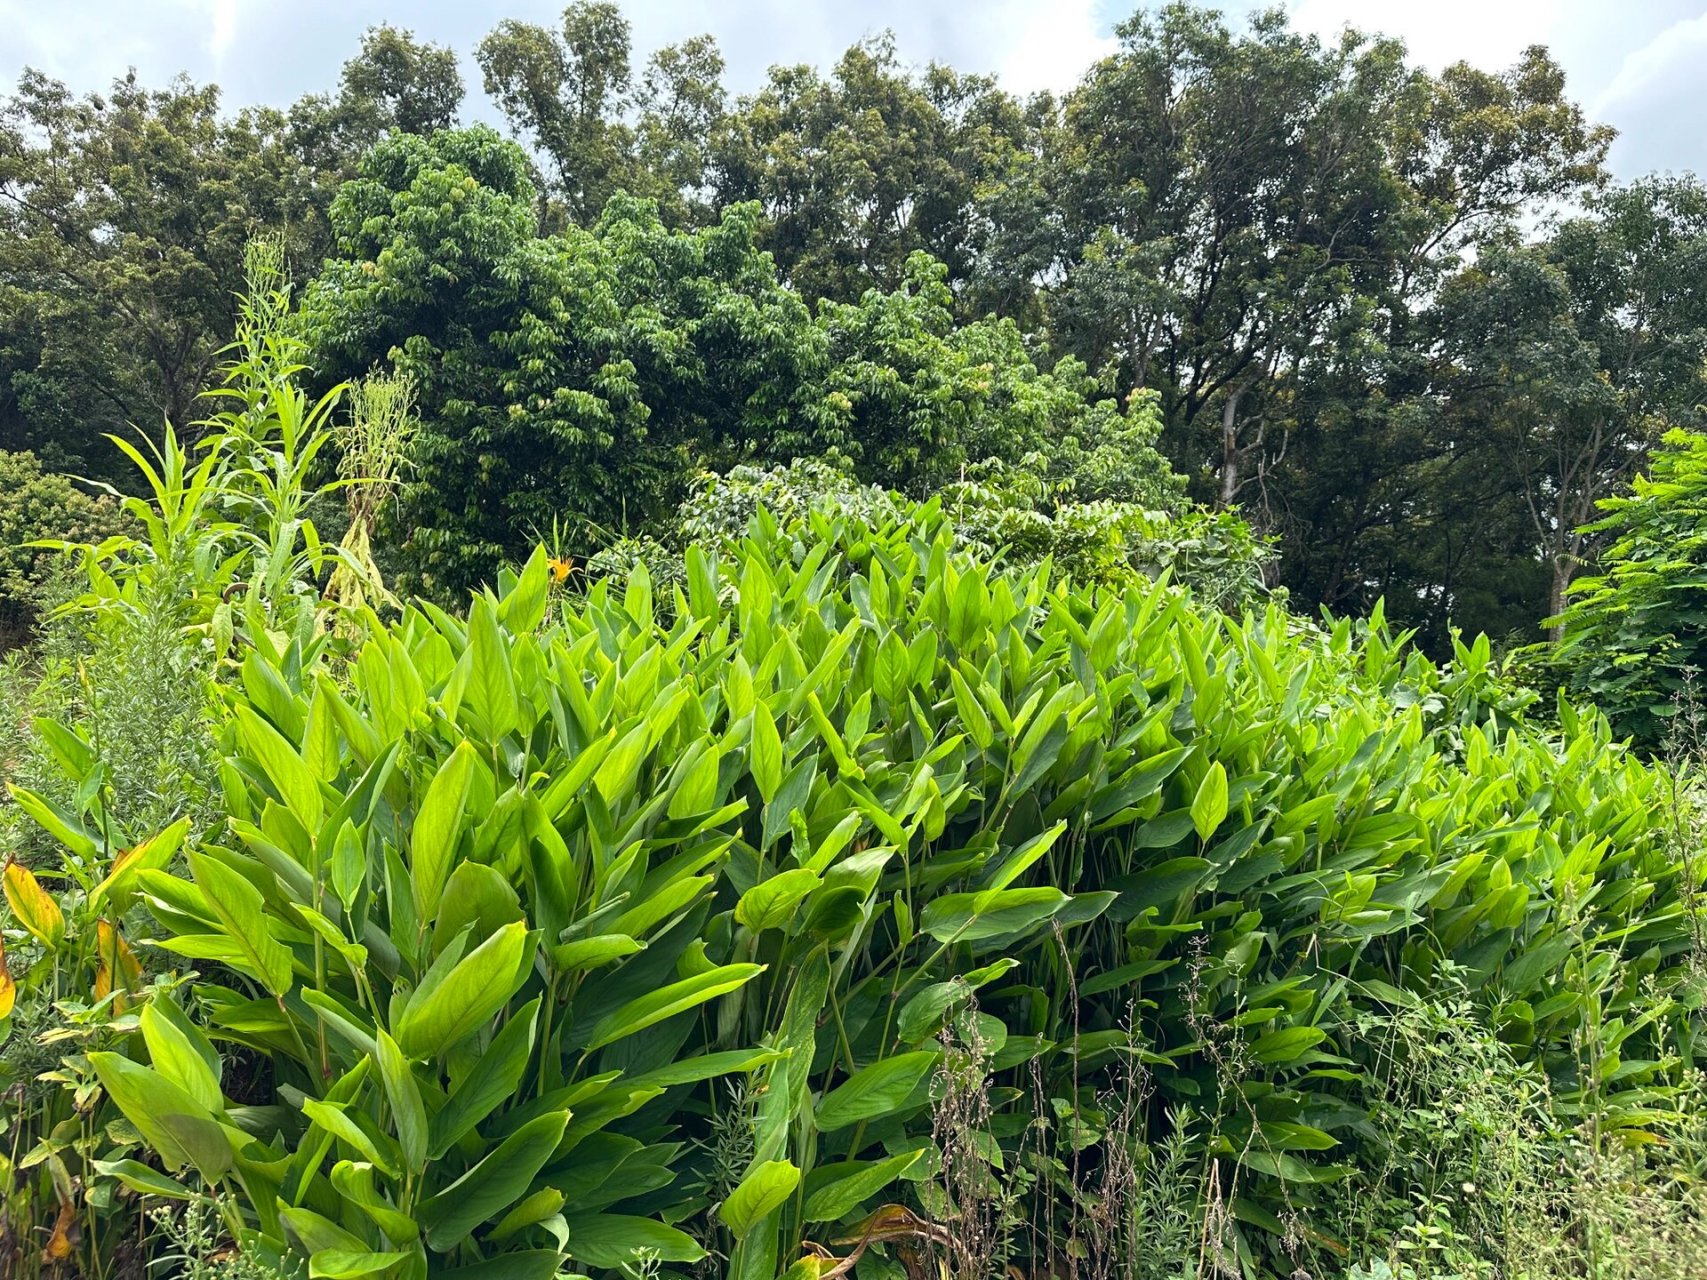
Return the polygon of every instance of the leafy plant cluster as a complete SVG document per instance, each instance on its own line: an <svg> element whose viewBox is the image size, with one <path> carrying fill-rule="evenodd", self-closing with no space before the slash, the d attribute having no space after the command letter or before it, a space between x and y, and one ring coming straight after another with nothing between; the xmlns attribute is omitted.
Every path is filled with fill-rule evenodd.
<svg viewBox="0 0 1707 1280"><path fill-rule="evenodd" d="M183 826L128 851L103 840L99 812L15 797L65 848L63 867L9 875L33 984L82 946L120 890L147 912L127 935L141 964L64 1084L79 1090L86 1213L139 1195L214 1207L250 1255L315 1275L720 1274L747 1280L946 1269L957 1278L1095 1262L1108 1275L1145 1275L1142 1252L1115 1247L1154 1220L1198 1272L1330 1270L1353 1250L1386 1257L1417 1203L1449 1200L1460 1166L1503 1151L1480 1113L1446 1125L1391 1122L1442 1070L1425 1029L1432 1005L1487 1028L1475 1051L1527 1092L1537 1153L1568 1160L1564 1135L1581 1128L1590 1146L1660 1142L1685 1123L1699 952L1691 863L1667 833L1665 780L1613 745L1605 719L1562 706L1557 738L1527 727L1480 641L1442 672L1381 626L1309 626L1275 606L1235 621L1166 583L1070 584L1047 564L998 568L965 553L948 525L808 511L785 526L760 510L742 535L691 543L666 601L643 571L566 596L543 550L459 616L421 604L388 623L362 607L338 630L252 629L223 697L218 766L223 822L165 860ZM96 746L71 725L43 726L79 794L99 794ZM1578 1227L1567 1203L1530 1217L1556 1240Z"/></svg>
<svg viewBox="0 0 1707 1280"><path fill-rule="evenodd" d="M1646 474L1636 477L1631 488L1601 502L1604 515L1589 531L1609 539L1600 573L1577 580L1558 619L1561 643L1539 659L1578 696L1595 700L1623 732L1650 750L1659 749L1671 735L1672 721L1687 704L1698 699L1695 688L1707 666L1707 464L1707 436L1674 429L1654 453Z"/></svg>

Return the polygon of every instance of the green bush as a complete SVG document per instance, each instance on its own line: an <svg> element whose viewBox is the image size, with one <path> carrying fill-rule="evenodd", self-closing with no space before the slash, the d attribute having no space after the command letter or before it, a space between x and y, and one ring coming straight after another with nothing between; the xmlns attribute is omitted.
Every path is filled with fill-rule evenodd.
<svg viewBox="0 0 1707 1280"><path fill-rule="evenodd" d="M0 493L6 496L0 507L0 649L24 636L43 604L57 555L28 545L47 538L78 542L98 542L123 528L122 516L115 502L83 492L66 476L44 471L32 452L0 452Z"/></svg>
<svg viewBox="0 0 1707 1280"><path fill-rule="evenodd" d="M1568 604L1559 618L1560 640L1555 651L1544 656L1545 666L1560 674L1573 695L1591 699L1609 715L1617 729L1651 751L1662 746L1683 703L1700 698L1695 686L1707 669L1707 435L1674 429L1652 456L1648 475L1636 477L1630 492L1600 502L1607 515L1588 530L1612 539L1601 558L1600 572L1572 583Z"/></svg>
<svg viewBox="0 0 1707 1280"><path fill-rule="evenodd" d="M1392 1011L1458 1001L1533 1081L1544 1124L1651 1142L1673 1124L1698 988L1692 884L1668 843L1664 781L1612 745L1605 720L1563 707L1558 740L1523 726L1480 641L1442 673L1378 627L1311 627L1275 608L1237 623L1164 586L1064 587L1041 568L997 571L957 551L952 533L813 515L785 530L761 513L746 538L690 547L667 611L642 572L573 600L553 594L545 555L461 620L426 606L366 635L341 674L297 644L244 658L222 764L229 833L193 848L185 873L140 872L160 948L202 971L182 1014L162 997L128 1049L93 1055L93 1068L172 1175L108 1162L110 1176L140 1191L183 1197L231 1188L230 1226L263 1255L308 1254L319 1273L441 1275L503 1257L506 1275L632 1269L770 1280L797 1260L861 1252L861 1274L899 1277L901 1255L936 1256L958 1277L1073 1256L1139 1260L1123 1242L1187 1204L1198 1251L1268 1276L1340 1266L1335 1210L1367 1187L1404 1199L1432 1191L1429 1128L1385 1129L1380 1118L1419 1076L1394 1073ZM217 1043L245 1050L243 1096Z"/></svg>

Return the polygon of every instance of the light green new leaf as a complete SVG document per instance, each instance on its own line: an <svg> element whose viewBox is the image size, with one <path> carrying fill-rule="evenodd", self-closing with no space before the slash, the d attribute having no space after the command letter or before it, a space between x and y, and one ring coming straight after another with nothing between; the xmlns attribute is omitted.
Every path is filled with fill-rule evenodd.
<svg viewBox="0 0 1707 1280"><path fill-rule="evenodd" d="M1226 771L1222 762L1216 761L1211 766L1199 786L1190 809L1193 826L1201 839L1208 840L1226 817L1228 805L1228 783Z"/></svg>
<svg viewBox="0 0 1707 1280"><path fill-rule="evenodd" d="M415 820L412 832L412 878L418 915L423 920L432 920L437 912L459 837L476 757L472 745L464 739L439 769L428 786Z"/></svg>
<svg viewBox="0 0 1707 1280"><path fill-rule="evenodd" d="M768 706L761 700L753 706L751 740L749 744L749 769L763 800L768 805L780 789L783 775L783 759L781 738Z"/></svg>
<svg viewBox="0 0 1707 1280"><path fill-rule="evenodd" d="M738 1240L746 1236L756 1223L772 1210L786 1202L800 1182L800 1170L789 1161L773 1160L760 1163L751 1168L719 1208L718 1215Z"/></svg>
<svg viewBox="0 0 1707 1280"><path fill-rule="evenodd" d="M159 996L143 1008L139 1021L153 1067L192 1098L210 1115L222 1113L224 1103L219 1080L220 1063L217 1054L205 1037L166 996Z"/></svg>
<svg viewBox="0 0 1707 1280"><path fill-rule="evenodd" d="M473 1033L500 1010L525 980L535 944L523 921L503 926L472 952L448 968L445 963L455 952L446 951L429 971L397 1022L397 1042L410 1059L435 1058Z"/></svg>
<svg viewBox="0 0 1707 1280"><path fill-rule="evenodd" d="M793 917L800 904L822 884L821 876L810 870L799 868L783 872L759 883L742 895L735 909L735 919L754 933L786 926Z"/></svg>

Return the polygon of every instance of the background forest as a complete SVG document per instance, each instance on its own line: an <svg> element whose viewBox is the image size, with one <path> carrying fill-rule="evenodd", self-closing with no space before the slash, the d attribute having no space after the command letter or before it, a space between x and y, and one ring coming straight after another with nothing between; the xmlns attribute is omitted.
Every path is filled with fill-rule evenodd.
<svg viewBox="0 0 1707 1280"><path fill-rule="evenodd" d="M103 432L189 420L233 324L244 242L259 232L283 236L293 274L308 284L315 373L325 384L391 364L417 379L422 436L401 519L409 564L449 590L474 582L556 519L577 553L646 529L680 499L697 468L841 452L862 479L924 495L990 455L1013 459L1066 434L1128 454L1149 435L1198 501L1236 508L1277 549L1271 576L1300 608L1363 613L1377 600L1440 654L1450 625L1528 643L1595 550L1594 503L1635 472L1665 427L1693 424L1702 395L1707 302L1698 286L1707 200L1691 176L1612 184L1602 164L1611 133L1586 118L1542 48L1511 68L1421 71L1395 42L1351 33L1327 45L1266 14L1241 25L1180 5L1122 24L1120 49L1067 94L1019 100L987 78L913 66L885 39L853 47L833 68L777 67L757 93L731 97L709 38L637 52L614 4L575 4L557 29L501 22L475 51L486 87L515 139L455 127L465 94L453 54L386 27L370 32L332 95L225 113L215 86L119 84L87 99L31 72L0 114L0 449L32 452L44 470L111 479L123 471Z"/></svg>
<svg viewBox="0 0 1707 1280"><path fill-rule="evenodd" d="M468 122L456 55L389 26L369 30L332 94L229 113L212 86L118 84L87 98L30 71L0 109L0 1161L0 1280L1235 1280L1683 1280L1707 1273L1707 1092L1696 1053L1707 982L1700 862L1707 833L1707 434L1707 190L1687 175L1614 184L1603 167L1611 132L1586 118L1543 48L1506 70L1421 70L1396 42L1350 32L1327 44L1268 12L1238 23L1184 4L1138 14L1072 92L1019 99L988 78L913 66L884 38L732 96L709 38L637 55L617 5L573 3L557 28L502 21L474 53L508 132Z"/></svg>

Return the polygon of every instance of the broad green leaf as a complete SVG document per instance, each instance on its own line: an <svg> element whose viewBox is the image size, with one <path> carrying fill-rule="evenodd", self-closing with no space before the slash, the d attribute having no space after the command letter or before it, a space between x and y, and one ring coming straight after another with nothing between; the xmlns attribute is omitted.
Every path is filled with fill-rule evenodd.
<svg viewBox="0 0 1707 1280"><path fill-rule="evenodd" d="M540 1000L535 998L506 1020L466 1077L432 1119L429 1129L428 1154L437 1160L508 1098L514 1097L528 1066L533 1047Z"/></svg>
<svg viewBox="0 0 1707 1280"><path fill-rule="evenodd" d="M800 1182L800 1170L788 1161L772 1160L759 1163L750 1169L718 1209L719 1216L738 1240L744 1237L761 1218L787 1201Z"/></svg>
<svg viewBox="0 0 1707 1280"><path fill-rule="evenodd" d="M234 709L239 742L244 752L257 766L284 803L308 831L318 831L324 816L324 801L318 780L295 746L252 708L240 701Z"/></svg>
<svg viewBox="0 0 1707 1280"><path fill-rule="evenodd" d="M379 1252L351 1251L339 1249L322 1249L312 1254L309 1261L309 1280L355 1280L360 1277L378 1274L408 1259L412 1255L402 1251Z"/></svg>
<svg viewBox="0 0 1707 1280"><path fill-rule="evenodd" d="M632 1000L607 1015L592 1029L586 1048L597 1049L738 988L763 971L764 965L741 963L722 966L663 987Z"/></svg>
<svg viewBox="0 0 1707 1280"><path fill-rule="evenodd" d="M418 915L425 922L436 917L459 837L475 761L475 751L465 739L439 769L427 787L411 832L411 869Z"/></svg>
<svg viewBox="0 0 1707 1280"><path fill-rule="evenodd" d="M1228 780L1223 762L1214 761L1199 786L1190 809L1192 824L1201 839L1208 840L1226 817L1228 805Z"/></svg>
<svg viewBox="0 0 1707 1280"><path fill-rule="evenodd" d="M737 903L734 914L737 921L755 933L786 926L793 917L800 904L822 884L820 876L812 871L798 868L780 873L761 882L745 893Z"/></svg>
<svg viewBox="0 0 1707 1280"><path fill-rule="evenodd" d="M211 855L192 849L186 855L193 877L207 904L216 915L241 959L228 962L258 981L273 995L280 996L289 991L292 984L292 961L289 951L273 936L264 914L262 894L249 881Z"/></svg>
<svg viewBox="0 0 1707 1280"><path fill-rule="evenodd" d="M847 1161L815 1167L807 1177L803 1219L808 1222L837 1221L911 1169L923 1157L923 1148L877 1161Z"/></svg>
<svg viewBox="0 0 1707 1280"><path fill-rule="evenodd" d="M815 1115L818 1130L828 1133L862 1121L869 1121L892 1114L902 1106L934 1067L940 1056L936 1051L920 1050L889 1057L863 1067L819 1100Z"/></svg>
<svg viewBox="0 0 1707 1280"><path fill-rule="evenodd" d="M391 1109L393 1124L407 1169L418 1172L424 1167L428 1152L428 1121L420 1090L409 1065L395 1041L381 1028L376 1035L377 1061L384 1090Z"/></svg>
<svg viewBox="0 0 1707 1280"><path fill-rule="evenodd" d="M555 1111L536 1118L519 1128L461 1177L417 1206L417 1216L426 1229L427 1244L442 1253L461 1243L477 1226L501 1215L526 1194L534 1178L555 1151L570 1117L567 1111Z"/></svg>
<svg viewBox="0 0 1707 1280"><path fill-rule="evenodd" d="M128 1188L140 1194L187 1200L195 1199L200 1194L156 1170L133 1159L122 1159L113 1161L94 1160L92 1164L98 1174L114 1178Z"/></svg>
<svg viewBox="0 0 1707 1280"><path fill-rule="evenodd" d="M1298 1026L1267 1033L1253 1042L1250 1047L1251 1054L1258 1061L1271 1064L1281 1064L1295 1060L1327 1038L1327 1032L1315 1027Z"/></svg>
<svg viewBox="0 0 1707 1280"><path fill-rule="evenodd" d="M784 765L781 740L775 722L767 705L760 699L753 708L751 724L751 739L749 743L749 769L761 796L767 805L771 802L781 787Z"/></svg>
<svg viewBox="0 0 1707 1280"><path fill-rule="evenodd" d="M1068 904L1070 897L1057 888L1041 887L940 895L928 903L920 916L919 929L939 942L958 941L970 942L1022 932L1050 918Z"/></svg>
<svg viewBox="0 0 1707 1280"><path fill-rule="evenodd" d="M397 1023L397 1042L406 1056L413 1059L436 1058L483 1026L514 995L526 978L535 944L524 922L514 922L503 927L465 957L446 969L442 963L454 953L446 951L414 993Z"/></svg>
<svg viewBox="0 0 1707 1280"><path fill-rule="evenodd" d="M705 1257L705 1251L686 1233L649 1218L606 1213L566 1216L569 1233L569 1254L575 1261L596 1268L619 1269L647 1258L656 1262L696 1263Z"/></svg>
<svg viewBox="0 0 1707 1280"><path fill-rule="evenodd" d="M210 1116L222 1112L224 1103L219 1080L220 1062L213 1048L199 1030L188 1021L167 996L158 996L143 1007L139 1021L153 1068L195 1100Z"/></svg>

